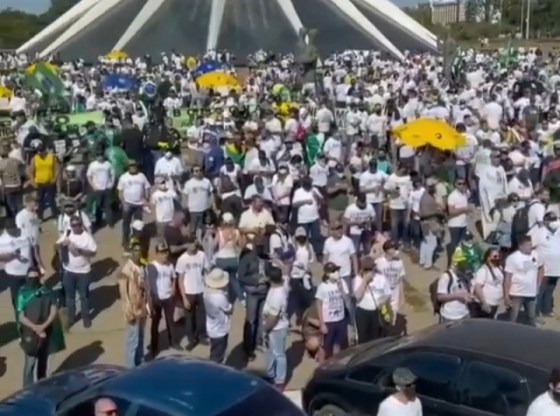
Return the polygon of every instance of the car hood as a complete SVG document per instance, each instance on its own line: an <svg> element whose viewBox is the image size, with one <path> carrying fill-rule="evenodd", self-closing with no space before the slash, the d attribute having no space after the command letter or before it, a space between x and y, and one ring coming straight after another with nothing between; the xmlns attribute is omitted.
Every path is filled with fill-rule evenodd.
<svg viewBox="0 0 560 416"><path fill-rule="evenodd" d="M94 365L78 369L62 372L22 390L6 398L0 402L0 415L9 414L11 409L18 409L18 414L23 416L28 412L34 412L35 416L52 415L59 404L66 399L97 384L101 383L125 371L124 367L105 365Z"/></svg>

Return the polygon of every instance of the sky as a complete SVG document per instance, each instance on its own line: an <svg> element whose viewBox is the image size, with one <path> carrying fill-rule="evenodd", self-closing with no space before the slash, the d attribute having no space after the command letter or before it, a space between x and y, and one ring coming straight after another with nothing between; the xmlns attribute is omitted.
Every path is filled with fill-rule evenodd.
<svg viewBox="0 0 560 416"><path fill-rule="evenodd" d="M11 8L37 14L39 14L47 10L50 5L50 0L0 0L0 10L7 8ZM419 0L393 0L396 5L401 6L408 6L413 5L419 3Z"/></svg>

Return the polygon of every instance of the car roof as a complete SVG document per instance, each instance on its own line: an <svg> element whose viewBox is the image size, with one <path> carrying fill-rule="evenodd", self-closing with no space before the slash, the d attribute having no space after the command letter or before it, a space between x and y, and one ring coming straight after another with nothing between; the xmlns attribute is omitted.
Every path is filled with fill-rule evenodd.
<svg viewBox="0 0 560 416"><path fill-rule="evenodd" d="M214 415L244 400L266 385L263 381L247 373L207 361L181 356L172 356L159 359L121 374L104 383L103 390L124 397L130 398L147 406L151 403L155 406L163 407L185 415Z"/></svg>
<svg viewBox="0 0 560 416"><path fill-rule="evenodd" d="M396 349L407 349L417 347L449 348L461 351L468 351L488 356L494 356L519 362L548 371L559 364L558 353L560 346L560 333L555 331L537 328L531 326L508 322L486 319L469 319L454 323L436 325L412 335L410 341L400 344Z"/></svg>

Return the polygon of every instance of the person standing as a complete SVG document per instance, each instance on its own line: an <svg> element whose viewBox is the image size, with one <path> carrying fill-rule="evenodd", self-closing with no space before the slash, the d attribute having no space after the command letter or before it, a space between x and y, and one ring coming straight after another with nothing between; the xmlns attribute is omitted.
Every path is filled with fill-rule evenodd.
<svg viewBox="0 0 560 416"><path fill-rule="evenodd" d="M137 161L129 160L128 171L121 176L118 181L117 189L119 193L119 198L122 205L122 245L124 249L127 249L130 237L130 227L132 220L142 220L143 215L143 211L147 204L150 188L150 184L144 174L139 173Z"/></svg>
<svg viewBox="0 0 560 416"><path fill-rule="evenodd" d="M482 265L475 274L471 284L475 302L472 307L473 317L495 319L498 308L503 301L503 293L504 273L500 252L499 248L493 247L486 251L483 257Z"/></svg>
<svg viewBox="0 0 560 416"><path fill-rule="evenodd" d="M440 316L440 322L443 323L459 321L469 317L469 310L468 305L473 299L465 282L460 276L463 265L455 264L443 273L437 281L437 286L436 290L437 296L437 300L441 306L438 312Z"/></svg>
<svg viewBox="0 0 560 416"><path fill-rule="evenodd" d="M58 163L55 155L51 152L42 144L37 150L37 154L33 156L29 168L28 174L31 179L32 185L36 188L38 203L38 218L43 221L43 214L47 204L50 207L52 216L56 217L58 214L56 203L56 185L58 178Z"/></svg>
<svg viewBox="0 0 560 416"><path fill-rule="evenodd" d="M57 314L56 300L51 291L41 284L39 269L30 269L27 273L25 282L18 292L17 303L17 326L21 340L20 345L23 350L25 358L23 373L23 388L27 387L47 376L48 356L51 351L50 346L53 336L54 325Z"/></svg>
<svg viewBox="0 0 560 416"><path fill-rule="evenodd" d="M217 230L215 238L215 244L217 251L214 257L215 265L229 274L229 299L233 304L237 298L240 302L244 302L244 293L239 282L237 275L239 264L239 253L242 246L243 248L241 232L235 226L235 218L231 213L227 212L222 214L221 223Z"/></svg>
<svg viewBox="0 0 560 416"><path fill-rule="evenodd" d="M378 409L377 416L423 416L421 400L417 397L415 387L416 377L411 370L405 367L398 367L393 371L392 378L394 384L397 391L383 400L380 404Z"/></svg>
<svg viewBox="0 0 560 416"><path fill-rule="evenodd" d="M191 231L195 236L198 233L202 232L204 224L204 214L212 207L212 198L213 186L209 179L204 177L202 168L199 166L194 166L192 170L193 175L184 185L182 192L186 199L186 205L189 215Z"/></svg>
<svg viewBox="0 0 560 416"><path fill-rule="evenodd" d="M544 271L542 259L538 252L532 248L531 236L524 236L518 239L518 249L507 257L505 264L504 297L505 304L509 311L509 320L513 322L517 322L521 306L523 306L528 316L528 321L529 325L536 326L537 302L538 291L544 279Z"/></svg>
<svg viewBox="0 0 560 416"><path fill-rule="evenodd" d="M86 174L90 191L88 195L88 211L94 221L96 228L100 226L103 213L105 216L105 221L108 226L112 228L113 222L112 202L113 194L113 186L116 180L115 172L111 164L106 158L103 151L101 149L96 155L96 157L88 166Z"/></svg>
<svg viewBox="0 0 560 416"><path fill-rule="evenodd" d="M157 189L153 191L150 197L150 204L155 214L156 226L156 233L159 238L163 238L166 226L172 221L178 197L178 196L173 186L169 188L169 184L162 178L156 178Z"/></svg>
<svg viewBox="0 0 560 416"><path fill-rule="evenodd" d="M155 258L147 267L147 293L149 309L151 313L150 342L150 350L153 358L155 358L159 352L159 324L163 315L166 323L167 331L167 336L170 347L177 350L181 350L175 327L174 316L175 303L176 275L174 267L169 260L169 250L166 242L157 242L155 249Z"/></svg>
<svg viewBox="0 0 560 416"><path fill-rule="evenodd" d="M70 218L70 226L71 230L57 240L57 246L61 253L63 268L63 285L66 297L66 305L68 309L69 319L69 326L72 325L76 316L76 292L78 292L80 299L82 321L85 328L91 328L90 307L89 299L90 295L91 269L92 260L97 252L97 245L93 237L84 228L83 221L77 216Z"/></svg>
<svg viewBox="0 0 560 416"><path fill-rule="evenodd" d="M145 283L145 268L142 264L142 249L139 243L132 243L130 249L130 256L121 268L118 281L120 296L122 303L125 320L127 324L126 333L126 364L128 368L133 368L141 364L143 360L144 334L146 321L148 313Z"/></svg>
<svg viewBox="0 0 560 416"><path fill-rule="evenodd" d="M292 214L295 220L294 223L304 228L314 249L315 253L319 254L323 253L323 237L320 228L320 206L323 202L323 198L319 190L313 187L311 177L305 177L301 179L301 187L295 190L292 199Z"/></svg>
<svg viewBox="0 0 560 416"><path fill-rule="evenodd" d="M357 303L355 315L357 337L360 344L375 340L386 335L385 326L388 323L384 321L383 308L387 308L390 304L392 292L389 280L383 274L376 271L376 265L374 260L369 256L363 258L361 264L361 272L354 277L353 284L353 290Z"/></svg>
<svg viewBox="0 0 560 416"><path fill-rule="evenodd" d="M12 303L15 309L18 291L25 283L28 272L32 265L33 259L33 246L27 234L17 227L13 218L7 218L5 224L5 232L0 235L0 261L5 262L4 268L5 276L8 282Z"/></svg>
<svg viewBox="0 0 560 416"><path fill-rule="evenodd" d="M264 324L264 331L267 341L265 357L267 365L267 375L278 390L283 391L286 380L287 368L286 346L289 325L287 313L288 297L288 293L281 268L276 267L271 267L268 272L268 276L270 287L265 300L263 308Z"/></svg>
<svg viewBox="0 0 560 416"><path fill-rule="evenodd" d="M326 239L323 252L323 261L326 263L331 262L338 266L341 279L345 281L346 285L352 294L352 277L358 270L358 260L356 248L350 238L343 234L343 224L337 221L333 221L331 224L331 236Z"/></svg>
<svg viewBox="0 0 560 416"><path fill-rule="evenodd" d="M204 276L211 269L204 251L198 249L196 240L193 236L189 236L186 242L186 250L178 259L175 268L178 279L180 294L185 310L185 323L186 335L188 340L187 351L191 351L200 343L206 343L205 318L204 303L203 299L204 285Z"/></svg>
<svg viewBox="0 0 560 416"><path fill-rule="evenodd" d="M224 362L227 348L229 335L231 328L231 316L233 312L233 306L228 299L227 290L229 283L228 273L220 269L215 268L206 275L204 280L206 287L203 296L206 319L206 332L209 338L210 344L210 360L220 364Z"/></svg>
<svg viewBox="0 0 560 416"><path fill-rule="evenodd" d="M449 215L447 224L449 229L450 239L448 250L448 267L450 266L453 254L459 245L466 237L468 221L468 215L472 210L469 204L469 193L467 188L466 179L461 177L455 180L455 188L449 195L447 201L448 213Z"/></svg>
<svg viewBox="0 0 560 416"><path fill-rule="evenodd" d="M8 217L13 217L23 208L22 175L24 171L23 164L20 160L10 155L11 147L8 141L1 145L0 164L0 182L2 186Z"/></svg>

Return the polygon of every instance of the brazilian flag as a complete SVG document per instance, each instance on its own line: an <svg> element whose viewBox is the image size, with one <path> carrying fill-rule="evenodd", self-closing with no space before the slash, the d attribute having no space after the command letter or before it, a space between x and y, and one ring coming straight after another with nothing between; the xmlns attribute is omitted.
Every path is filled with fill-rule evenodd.
<svg viewBox="0 0 560 416"><path fill-rule="evenodd" d="M64 84L58 75L45 63L37 63L33 71L26 75L26 85L31 89L40 91L42 94L50 99L64 99L65 89Z"/></svg>
<svg viewBox="0 0 560 416"><path fill-rule="evenodd" d="M237 166L242 166L244 165L245 157L245 153L243 149L239 149L235 144L226 144L225 147L225 154L226 158L231 158L234 164L239 165Z"/></svg>

